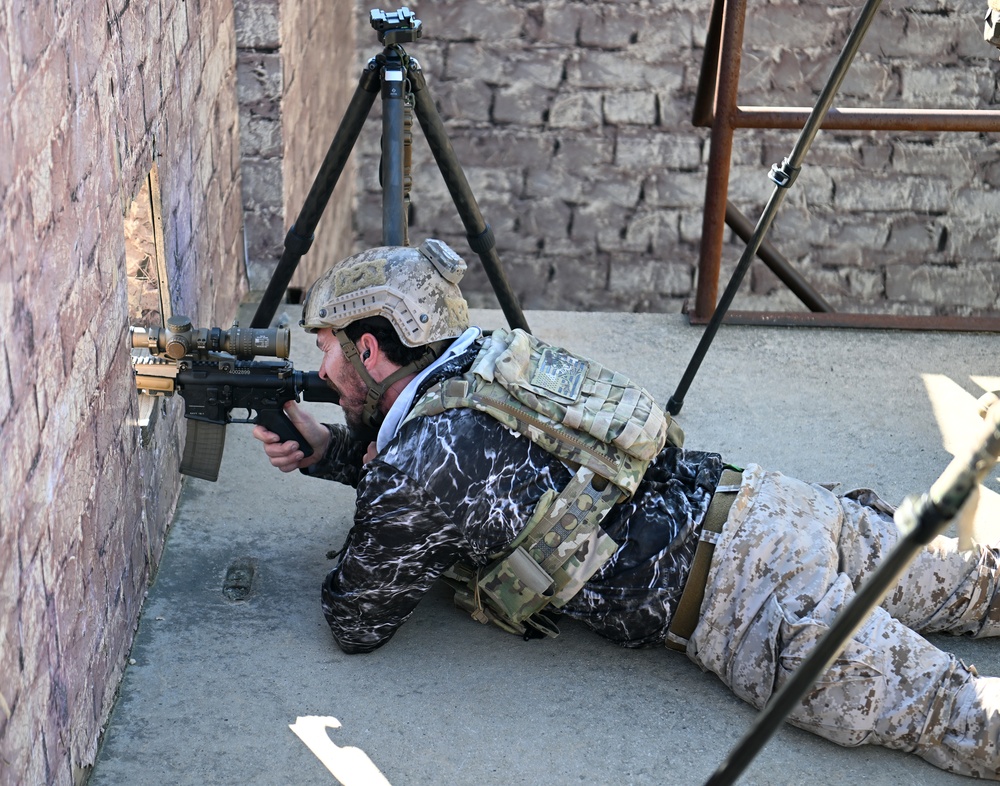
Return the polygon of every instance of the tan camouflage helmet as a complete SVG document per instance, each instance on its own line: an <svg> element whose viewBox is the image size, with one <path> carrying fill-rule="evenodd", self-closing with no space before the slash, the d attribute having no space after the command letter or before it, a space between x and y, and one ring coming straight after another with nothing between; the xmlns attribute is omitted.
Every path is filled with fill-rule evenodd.
<svg viewBox="0 0 1000 786"><path fill-rule="evenodd" d="M327 327L338 331L363 318L382 315L392 323L402 343L413 348L461 335L469 326L468 306L458 286L466 268L466 262L443 241L428 238L418 247L376 247L342 260L314 282L305 298L301 326L310 333Z"/></svg>

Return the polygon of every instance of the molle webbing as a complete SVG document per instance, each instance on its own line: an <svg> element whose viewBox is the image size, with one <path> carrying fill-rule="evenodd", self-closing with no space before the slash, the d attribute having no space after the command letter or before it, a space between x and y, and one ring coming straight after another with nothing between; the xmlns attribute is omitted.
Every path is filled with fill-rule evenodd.
<svg viewBox="0 0 1000 786"><path fill-rule="evenodd" d="M444 575L456 587L456 603L480 622L492 622L511 632L526 633L529 627L556 636L554 625L540 612L550 605L557 608L567 603L616 551L618 546L599 526L610 510L620 499L634 494L649 464L667 442L680 447L684 434L656 405L648 393L617 372L548 345L517 329L509 333L498 329L486 341L466 375L445 380L429 389L416 403L406 419L438 414L453 408L471 408L487 414L547 450L576 472L562 492L549 491L542 497L521 533L504 552L492 556L490 564L477 569L457 564Z"/></svg>
<svg viewBox="0 0 1000 786"><path fill-rule="evenodd" d="M518 329L508 333L498 329L487 339L468 373L433 386L418 400L407 419L464 407L485 412L511 429L517 431L573 467L584 466L632 496L649 464L666 443L680 447L683 443L683 431L655 403L650 395L623 375L596 363L547 345Z"/></svg>
<svg viewBox="0 0 1000 786"><path fill-rule="evenodd" d="M558 496L553 490L543 496L524 529L512 546L487 567L478 580L479 587L493 600L509 621L518 624L548 605L560 607L576 594L583 585L616 552L617 544L599 528L599 523L621 496L617 488L605 482L601 491L594 486L594 474L581 468Z"/></svg>
<svg viewBox="0 0 1000 786"><path fill-rule="evenodd" d="M508 428L527 437L571 466L584 466L598 476L606 479L630 495L634 493L648 464L608 444L588 439L528 410L496 383L475 386L466 378L452 378L430 389L414 408L410 416L419 409L419 415L435 415L454 408L470 408L487 413Z"/></svg>

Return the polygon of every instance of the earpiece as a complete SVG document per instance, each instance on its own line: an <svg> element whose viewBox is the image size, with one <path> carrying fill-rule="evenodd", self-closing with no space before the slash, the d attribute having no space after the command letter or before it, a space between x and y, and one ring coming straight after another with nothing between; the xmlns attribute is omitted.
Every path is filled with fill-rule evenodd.
<svg viewBox="0 0 1000 786"><path fill-rule="evenodd" d="M365 350L364 354L362 356L362 360L367 360L370 356L370 350Z"/></svg>

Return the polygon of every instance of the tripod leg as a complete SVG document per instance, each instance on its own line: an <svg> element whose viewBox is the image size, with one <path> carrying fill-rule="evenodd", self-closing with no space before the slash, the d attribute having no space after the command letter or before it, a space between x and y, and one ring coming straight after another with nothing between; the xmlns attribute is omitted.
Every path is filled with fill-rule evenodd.
<svg viewBox="0 0 1000 786"><path fill-rule="evenodd" d="M471 249L479 255L509 325L531 332L515 295L507 279L497 252L492 231L483 218L475 198L445 132L443 124L426 87L426 82L418 66L411 60L409 72L417 117L429 145L465 227Z"/></svg>
<svg viewBox="0 0 1000 786"><path fill-rule="evenodd" d="M251 323L252 328L266 328L274 316L301 257L308 251L312 243L314 231L340 176L380 89L379 67L373 59L365 69L332 143L295 222L288 232L284 241L284 250Z"/></svg>
<svg viewBox="0 0 1000 786"><path fill-rule="evenodd" d="M818 100L804 126L789 157L779 166L773 165L770 176L776 187L761 216L727 287L723 294L675 392L668 402L667 411L675 416L683 405L684 398L693 380L753 258L763 242L786 191L794 182L806 153L828 112L838 89L880 5L882 0L867 0L860 16L848 39Z"/></svg>
<svg viewBox="0 0 1000 786"><path fill-rule="evenodd" d="M382 74L382 141L380 178L383 191L382 212L382 242L384 246L405 246L406 234L406 217L404 212L403 151L404 125L404 94L405 76L403 62L397 50L389 48L386 52L387 58Z"/></svg>

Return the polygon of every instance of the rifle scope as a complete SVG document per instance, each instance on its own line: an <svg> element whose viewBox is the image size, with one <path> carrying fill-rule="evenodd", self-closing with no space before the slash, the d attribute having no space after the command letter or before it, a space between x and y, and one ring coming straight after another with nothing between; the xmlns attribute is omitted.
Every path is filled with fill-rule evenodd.
<svg viewBox="0 0 1000 786"><path fill-rule="evenodd" d="M213 352L226 352L241 360L247 360L259 356L288 357L290 348L290 330L286 328L240 328L236 322L227 332L218 327L194 329L188 317L174 316L167 320L166 328L131 328L132 348L144 348L154 355L165 355L171 359L178 360L189 355L204 357Z"/></svg>

